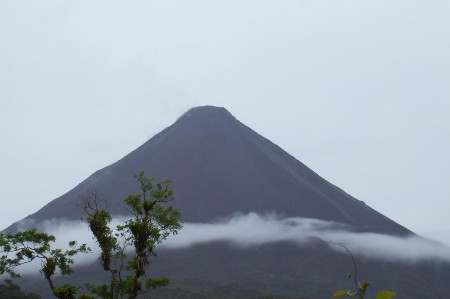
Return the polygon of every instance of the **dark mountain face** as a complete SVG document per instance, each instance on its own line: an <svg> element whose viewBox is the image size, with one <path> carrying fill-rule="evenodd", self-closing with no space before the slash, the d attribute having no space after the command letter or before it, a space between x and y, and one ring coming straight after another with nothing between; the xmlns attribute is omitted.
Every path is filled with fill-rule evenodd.
<svg viewBox="0 0 450 299"><path fill-rule="evenodd" d="M172 178L175 197L174 205L180 210L183 222L205 222L239 213L257 212L261 213L274 212L283 217L307 217L346 223L353 231L372 232L402 236L413 234L409 230L392 221L323 179L303 164L274 144L241 123L223 108L211 107L199 107L190 110L171 126L167 128L121 160L95 173L66 194L52 201L27 219L39 222L54 218L78 219L84 215L79 206L82 194L87 190L95 189L101 196L109 201L108 208L115 214L127 214L121 206L126 194L139 191L132 174L144 169L147 175L154 175L157 180L165 178ZM167 275L173 278L171 295L152 293L152 298L256 298L253 294L276 294L296 297L305 295L309 298L329 298L337 288L353 288L352 281L346 278L346 273L353 271L353 265L347 254L333 250L328 243L321 240L301 245L282 241L247 247L232 246L226 242L210 242L186 248L173 249L161 248L159 256L150 267L149 276ZM358 256L360 278L371 282L371 292L382 289L391 289L397 292L400 298L445 298L450 291L450 263L437 262L397 263ZM71 282L106 282L105 273L96 265L76 269L76 275L69 278ZM43 290L42 277L29 277L22 281L33 290ZM194 296L197 291L204 295ZM15 229L16 224L8 229Z"/></svg>
<svg viewBox="0 0 450 299"><path fill-rule="evenodd" d="M351 259L347 253L339 253L331 249L329 243L319 241L308 243L306 247L290 242L278 242L249 247L237 247L225 242L213 242L182 249L159 250L157 258L152 262L148 273L150 277L167 276L171 278L171 284L159 292L151 292L147 298L159 299L166 298L202 298L240 299L249 298L310 299L330 298L337 289L355 289L353 278L349 279L346 274L354 271ZM395 291L399 298L416 299L447 299L450 288L449 283L450 263L424 262L412 263L395 263L378 260L364 259L357 256L358 272L358 281L370 281L370 286L367 293L367 298L375 298L376 291L388 289ZM87 282L100 284L108 281L108 276L98 263L85 267L77 268L75 274L58 280L58 284L68 283L82 285ZM44 299L52 297L47 285L43 283L43 277L36 275L21 278L24 289L42 294ZM191 292L204 294L204 296L192 296ZM181 293L177 297L173 293ZM241 292L244 288L248 292Z"/></svg>
<svg viewBox="0 0 450 299"><path fill-rule="evenodd" d="M34 214L27 217L38 222L48 219L57 218L79 219L83 214L79 207L80 195L89 189L95 189L103 197L109 201L109 206L114 214L123 214L122 201L126 194L137 191L132 175L142 169L149 175L154 175L156 179L169 178L173 181L173 187L176 198L174 204L181 212L183 222L207 222L219 217L224 217L239 213L258 212L262 213L273 212L286 217L291 216L315 218L340 222L351 225L354 230L401 235L407 235L411 232L387 218L328 182L279 147L238 121L224 108L206 106L191 109L170 126L125 157L117 162L95 173L69 192L51 202Z"/></svg>

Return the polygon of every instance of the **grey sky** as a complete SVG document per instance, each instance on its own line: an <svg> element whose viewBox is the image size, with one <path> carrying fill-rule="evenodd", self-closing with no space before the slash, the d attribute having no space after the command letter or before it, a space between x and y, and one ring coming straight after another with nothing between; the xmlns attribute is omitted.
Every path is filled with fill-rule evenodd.
<svg viewBox="0 0 450 299"><path fill-rule="evenodd" d="M328 180L408 228L445 241L450 239L450 219L450 4L447 0L349 1L85 1L0 1L0 171L1 228L34 212L48 202L69 190L96 170L116 161L172 122L190 107L209 104L225 107L241 121L280 146Z"/></svg>

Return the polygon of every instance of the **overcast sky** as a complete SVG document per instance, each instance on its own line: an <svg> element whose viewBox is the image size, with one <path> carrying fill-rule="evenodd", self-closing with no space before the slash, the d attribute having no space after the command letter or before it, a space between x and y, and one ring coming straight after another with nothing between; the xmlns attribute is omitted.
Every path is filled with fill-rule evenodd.
<svg viewBox="0 0 450 299"><path fill-rule="evenodd" d="M174 121L189 108L200 105L224 106L242 122L274 142L328 180L392 219L417 232L450 243L450 0L302 1L244 1L80 1L58 0L26 1L0 1L0 174L1 228L25 217L69 190L95 171L118 160Z"/></svg>

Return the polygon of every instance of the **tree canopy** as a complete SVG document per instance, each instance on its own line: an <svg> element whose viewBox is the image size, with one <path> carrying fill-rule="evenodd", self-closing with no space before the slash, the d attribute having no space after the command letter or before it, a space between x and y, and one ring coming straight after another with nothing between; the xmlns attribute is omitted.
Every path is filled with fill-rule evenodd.
<svg viewBox="0 0 450 299"><path fill-rule="evenodd" d="M110 224L113 218L107 209L107 200L102 198L95 190L87 190L82 197L82 207L86 214L82 220L87 224L100 251L99 260L104 270L110 273L110 283L101 285L85 284L86 291L79 293L80 287L68 284L59 286L55 285L53 277L57 274L68 275L73 273L74 256L80 253L90 253L91 249L86 244L78 245L76 241L69 242L68 249L53 248L55 236L33 229L15 233L0 234L0 275L6 273L12 278L20 277L18 270L19 266L40 260L42 265L39 271L47 281L51 290L55 297L63 299L73 299L77 297L81 299L104 298L116 299L123 298L134 299L139 295L153 289L167 285L170 281L168 277L147 278L146 273L151 257L156 256L155 247L160 244L171 235L176 234L182 227L179 221L180 213L168 203L174 200L173 192L170 188L171 180L165 180L155 183L153 177L146 177L142 171L134 175L139 185L139 192L134 194L128 194L124 200L125 206L131 216L122 223L114 227Z"/></svg>

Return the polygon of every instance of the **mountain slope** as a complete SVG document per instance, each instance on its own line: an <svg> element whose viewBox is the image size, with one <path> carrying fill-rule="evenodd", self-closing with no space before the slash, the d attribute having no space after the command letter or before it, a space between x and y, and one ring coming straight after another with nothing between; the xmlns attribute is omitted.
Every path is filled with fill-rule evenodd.
<svg viewBox="0 0 450 299"><path fill-rule="evenodd" d="M170 126L152 138L140 147L119 161L95 173L72 190L51 202L25 219L40 222L46 219L59 218L79 219L82 215L82 210L77 207L80 201L80 195L88 189L94 189L110 202L109 206L114 214L121 214L125 211L119 206L125 195L136 190L134 181L131 174L142 169L159 179L164 178L172 179L176 200L174 204L182 212L182 222L207 222L220 217L226 217L236 213L258 212L263 213L274 212L282 216L295 216L315 218L335 221L351 225L354 230L401 235L407 235L411 232L387 218L328 182L279 147L236 120L225 108L206 106L191 109Z"/></svg>
<svg viewBox="0 0 450 299"><path fill-rule="evenodd" d="M354 289L353 276L350 280L346 274L354 271L352 261L346 253L338 252L331 249L329 244L320 241L301 245L289 242L280 242L248 247L237 247L225 242L212 242L208 244L201 244L188 248L169 250L158 250L158 257L153 260L148 272L149 277L167 276L171 278L171 284L159 292L151 292L146 299L173 298L165 295L177 290L185 295L180 298L188 298L189 292L208 294L205 298L256 298L255 294L287 296L293 299L316 299L330 298L337 289ZM375 259L366 259L356 256L358 267L358 281L370 281L370 286L367 295L373 299L376 291L386 289L396 291L398 298L415 299L447 299L450 288L447 282L450 277L450 264L433 262L403 263L396 263ZM57 283L71 283L81 286L85 283L106 283L108 277L98 262L92 265L77 268L75 274ZM46 294L45 298L52 297L42 275L30 277L25 277L20 281L26 290ZM247 289L251 294L241 293L242 289ZM241 294L234 296L228 294L237 292ZM271 296L263 298L277 298Z"/></svg>
<svg viewBox="0 0 450 299"><path fill-rule="evenodd" d="M275 213L282 217L308 217L347 224L346 229L361 232L373 232L386 235L407 236L414 234L328 182L282 149L238 121L224 108L206 106L192 109L179 118L175 123L117 162L98 171L64 195L52 201L34 214L27 217L20 225L36 225L48 219L79 219L84 213L78 207L81 195L88 190L94 189L108 201L108 208L115 214L126 214L121 204L127 193L138 191L132 173L144 169L147 175L155 175L156 179L171 178L176 199L173 204L181 211L183 222L206 223L239 213ZM346 278L346 273L353 271L353 265L347 254L333 250L327 242L317 239L303 243L283 241L275 241L249 246L237 246L223 240L196 244L189 247L173 249L158 248L158 257L149 269L149 276L167 275L173 278L172 289L172 294L215 294L221 298L234 298L232 294L248 294L249 298L255 294L277 294L290 297L305 296L309 298L329 298L333 291L339 288L353 288L352 281ZM362 255L357 257L359 278L369 280L371 284L370 292L379 289L391 289L397 292L400 298L445 298L450 291L450 263L436 261L418 262L391 262ZM107 277L97 264L79 268L70 281L82 285L86 282L96 282ZM30 290L49 291L42 283L42 277L28 277L23 280ZM152 298L168 298L163 294L152 294ZM13 230L19 228L17 222L8 229Z"/></svg>

